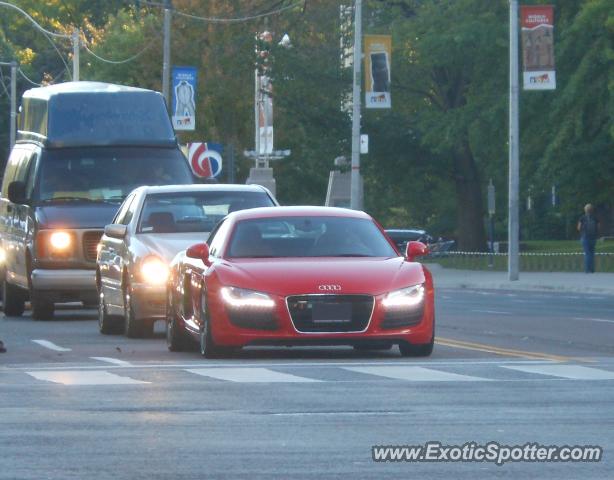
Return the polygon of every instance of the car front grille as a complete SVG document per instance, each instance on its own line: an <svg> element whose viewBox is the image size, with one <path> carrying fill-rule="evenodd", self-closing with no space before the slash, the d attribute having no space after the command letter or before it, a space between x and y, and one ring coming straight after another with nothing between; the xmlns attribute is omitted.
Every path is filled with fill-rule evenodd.
<svg viewBox="0 0 614 480"><path fill-rule="evenodd" d="M88 261L96 261L97 257L97 247L100 240L103 234L103 231L88 231L83 234L82 242L83 246L84 258Z"/></svg>
<svg viewBox="0 0 614 480"><path fill-rule="evenodd" d="M374 298L368 295L302 295L298 296L288 296L287 304L291 319L296 330L302 333L330 333L361 332L366 330L369 324L373 310Z"/></svg>

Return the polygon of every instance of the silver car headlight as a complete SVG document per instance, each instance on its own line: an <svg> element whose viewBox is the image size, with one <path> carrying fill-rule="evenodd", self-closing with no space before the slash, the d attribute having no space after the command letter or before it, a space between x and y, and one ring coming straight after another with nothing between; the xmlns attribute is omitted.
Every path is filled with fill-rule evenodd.
<svg viewBox="0 0 614 480"><path fill-rule="evenodd" d="M411 308L420 306L424 302L425 290L423 284L419 284L391 292L386 295L382 301L382 305L386 308Z"/></svg>
<svg viewBox="0 0 614 480"><path fill-rule="evenodd" d="M162 285L166 283L169 273L169 268L167 263L160 258L154 255L150 255L142 260L140 267L140 272L142 280L153 285Z"/></svg>
<svg viewBox="0 0 614 480"><path fill-rule="evenodd" d="M267 294L255 291L233 287L223 287L220 292L223 300L227 305L236 308L262 308L266 309L273 308L275 304L274 300Z"/></svg>

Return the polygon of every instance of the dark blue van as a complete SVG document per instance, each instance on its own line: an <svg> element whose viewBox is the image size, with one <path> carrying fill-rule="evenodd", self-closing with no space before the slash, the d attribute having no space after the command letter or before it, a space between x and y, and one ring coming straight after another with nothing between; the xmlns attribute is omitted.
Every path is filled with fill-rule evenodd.
<svg viewBox="0 0 614 480"><path fill-rule="evenodd" d="M95 276L97 247L105 225L110 223L119 205L129 192L142 185L191 184L193 179L188 163L180 150L161 94L149 90L97 82L70 82L26 91L23 97L17 141L8 159L2 183L0 203L0 272L5 315L14 316L22 315L26 301L30 299L33 319L52 319L56 302L79 301L92 305L97 303Z"/></svg>

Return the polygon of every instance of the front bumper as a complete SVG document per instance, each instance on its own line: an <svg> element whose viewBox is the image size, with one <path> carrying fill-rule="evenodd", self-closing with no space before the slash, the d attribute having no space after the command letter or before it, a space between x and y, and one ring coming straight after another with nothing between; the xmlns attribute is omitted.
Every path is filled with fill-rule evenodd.
<svg viewBox="0 0 614 480"><path fill-rule="evenodd" d="M132 306L136 319L142 319L161 320L166 318L166 285L158 286L154 286L146 284L133 284L131 290L131 296Z"/></svg>
<svg viewBox="0 0 614 480"><path fill-rule="evenodd" d="M65 291L69 292L74 291L89 291L96 292L95 271L82 269L59 269L55 270L43 269L34 269L31 275L32 287L37 290L42 290Z"/></svg>
<svg viewBox="0 0 614 480"><path fill-rule="evenodd" d="M413 318L410 325L396 327L390 324L388 312L381 304L381 297L376 297L373 310L365 329L359 331L337 332L309 332L299 331L293 321L287 306L286 299L279 297L275 299L276 303L273 314L275 319L274 326L269 323L263 322L260 328L249 328L238 326L236 322L231 319L226 306L222 301L209 297L210 314L213 321L213 332L215 343L226 346L272 345L357 345L368 342L377 341L393 343L408 342L415 344L425 344L430 342L433 337L434 327L434 311L433 292L431 288L427 293L420 318Z"/></svg>

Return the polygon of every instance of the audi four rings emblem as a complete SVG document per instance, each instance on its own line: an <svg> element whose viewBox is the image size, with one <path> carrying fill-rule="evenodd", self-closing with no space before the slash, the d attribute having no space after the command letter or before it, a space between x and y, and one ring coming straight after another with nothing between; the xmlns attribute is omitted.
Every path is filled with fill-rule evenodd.
<svg viewBox="0 0 614 480"><path fill-rule="evenodd" d="M331 284L327 284L323 285L319 285L318 287L318 290L323 291L341 291L341 285Z"/></svg>

